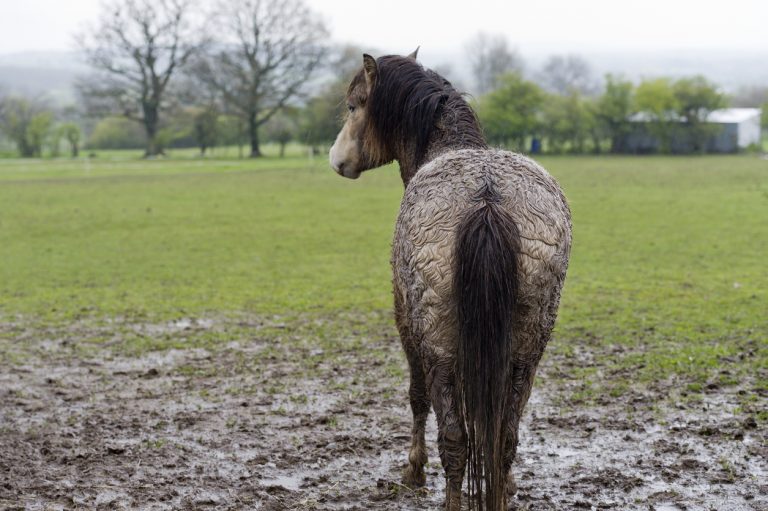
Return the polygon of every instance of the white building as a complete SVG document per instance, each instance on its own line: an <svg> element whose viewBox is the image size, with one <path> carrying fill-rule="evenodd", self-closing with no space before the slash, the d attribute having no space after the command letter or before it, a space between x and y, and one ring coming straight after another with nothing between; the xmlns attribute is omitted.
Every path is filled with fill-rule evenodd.
<svg viewBox="0 0 768 511"><path fill-rule="evenodd" d="M712 141L714 152L734 152L734 148L743 149L753 145L759 145L761 141L761 119L762 111L758 108L729 108L712 111L707 117L707 122L724 126L722 132Z"/></svg>
<svg viewBox="0 0 768 511"><path fill-rule="evenodd" d="M762 111L758 108L727 108L712 111L707 115L706 122L720 127L706 143L706 151L716 153L733 153L753 145L761 145L761 119ZM629 117L634 129L625 138L625 151L632 153L649 153L658 152L661 146L661 142L646 126L653 121L653 116L645 112L639 112ZM693 149L692 140L686 134L685 130L679 130L670 136L669 147L673 153L690 153ZM667 117L667 121L685 124L685 119L671 111Z"/></svg>

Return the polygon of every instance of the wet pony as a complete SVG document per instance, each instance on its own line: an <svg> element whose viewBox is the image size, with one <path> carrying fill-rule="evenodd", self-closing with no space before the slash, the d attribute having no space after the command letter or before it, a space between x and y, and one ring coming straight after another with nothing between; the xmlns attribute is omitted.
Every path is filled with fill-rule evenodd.
<svg viewBox="0 0 768 511"><path fill-rule="evenodd" d="M415 53L408 56L363 57L363 66L350 83L346 97L346 120L330 152L330 164L338 174L355 180L365 171L397 160L405 189L394 234L392 258L395 318L410 370L410 402L413 414L412 440L403 482L413 487L425 484L425 424L431 407L437 417L439 453L446 477L446 510L457 511L461 508L462 485L466 474L470 509L505 510L507 495L515 492L511 468L517 450L519 422L532 387L537 366L552 333L567 268L571 244L571 218L567 203L555 179L536 163L520 154L489 148L473 110L447 80L417 63Z"/></svg>

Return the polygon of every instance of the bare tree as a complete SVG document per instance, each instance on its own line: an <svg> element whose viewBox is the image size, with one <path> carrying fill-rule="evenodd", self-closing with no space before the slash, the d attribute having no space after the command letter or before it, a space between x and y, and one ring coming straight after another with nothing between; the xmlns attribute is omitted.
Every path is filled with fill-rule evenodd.
<svg viewBox="0 0 768 511"><path fill-rule="evenodd" d="M122 115L142 124L146 133L146 156L154 156L162 151L157 138L161 113L167 106L167 93L172 77L206 41L199 27L192 26L191 17L195 0L112 0L104 6L102 16L96 26L79 35L78 39L87 61L96 71L94 76L81 79L78 84L79 92L89 113L93 115Z"/></svg>
<svg viewBox="0 0 768 511"><path fill-rule="evenodd" d="M221 34L232 34L233 40L223 41L221 46L196 62L192 71L200 81L217 90L232 112L242 118L247 126L251 149L250 157L260 157L259 128L298 95L320 65L327 52L325 42L329 34L321 19L304 5L303 0L224 0L219 7Z"/></svg>
<svg viewBox="0 0 768 511"><path fill-rule="evenodd" d="M353 44L347 43L329 49L327 59L331 70L335 76L336 81L345 89L354 76L362 67L362 55L366 53L372 55L382 55L381 51L375 48L369 47L363 47Z"/></svg>
<svg viewBox="0 0 768 511"><path fill-rule="evenodd" d="M592 95L597 92L598 87L589 64L585 59L578 55L556 55L549 57L539 73L539 82L547 91L566 96L574 92L578 92L585 95Z"/></svg>
<svg viewBox="0 0 768 511"><path fill-rule="evenodd" d="M524 66L523 59L515 49L510 49L506 37L500 34L492 35L480 32L469 41L466 46L466 51L471 64L476 84L475 94L482 95L487 93L498 87L500 77L506 74L514 72L522 72Z"/></svg>
<svg viewBox="0 0 768 511"><path fill-rule="evenodd" d="M768 86L755 86L741 87L731 98L731 106L736 107L759 107L764 104L768 103Z"/></svg>

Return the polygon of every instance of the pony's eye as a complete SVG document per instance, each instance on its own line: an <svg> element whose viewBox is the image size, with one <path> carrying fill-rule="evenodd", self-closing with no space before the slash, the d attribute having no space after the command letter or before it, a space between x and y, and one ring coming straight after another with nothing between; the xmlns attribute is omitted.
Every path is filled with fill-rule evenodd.
<svg viewBox="0 0 768 511"><path fill-rule="evenodd" d="M352 113L354 112L356 107L354 105L350 104L348 104L347 107L349 112Z"/></svg>

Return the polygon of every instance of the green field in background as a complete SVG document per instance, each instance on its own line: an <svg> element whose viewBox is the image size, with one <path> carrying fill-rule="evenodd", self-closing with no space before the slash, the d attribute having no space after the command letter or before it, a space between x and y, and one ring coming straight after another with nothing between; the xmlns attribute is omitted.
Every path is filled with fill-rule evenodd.
<svg viewBox="0 0 768 511"><path fill-rule="evenodd" d="M389 254L392 232L403 189L395 166L368 172L355 182L339 178L328 168L325 155L310 157L295 147L286 159L271 157L255 160L193 158L193 153L176 153L177 159L139 160L134 153L117 153L81 160L0 161L0 315L61 323L76 318L137 317L160 321L177 317L230 314L330 316L339 312L385 312L391 305ZM572 340L647 346L679 371L704 368L743 349L744 341L760 343L759 363L764 364L768 322L768 161L752 156L709 156L705 157L546 157L539 160L560 180L573 209L574 247L557 329L558 342L567 348ZM688 359L695 368L680 367Z"/></svg>

